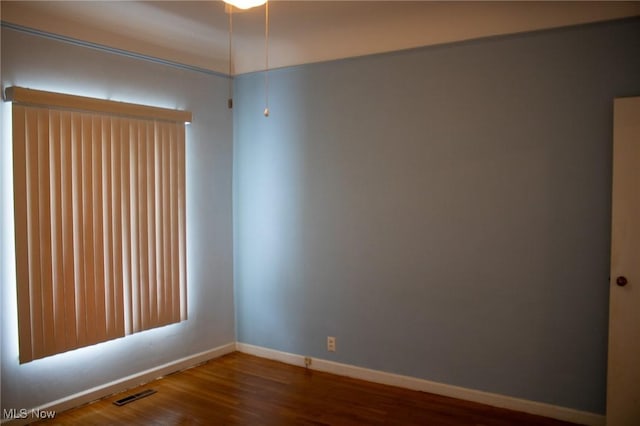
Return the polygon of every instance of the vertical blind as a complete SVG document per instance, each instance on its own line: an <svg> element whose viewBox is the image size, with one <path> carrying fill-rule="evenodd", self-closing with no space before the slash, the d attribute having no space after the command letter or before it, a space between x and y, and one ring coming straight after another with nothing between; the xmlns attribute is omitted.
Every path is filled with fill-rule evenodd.
<svg viewBox="0 0 640 426"><path fill-rule="evenodd" d="M13 139L16 266L20 363L25 362L186 319L185 122L191 119L190 113L16 88L9 88L6 97L13 102Z"/></svg>

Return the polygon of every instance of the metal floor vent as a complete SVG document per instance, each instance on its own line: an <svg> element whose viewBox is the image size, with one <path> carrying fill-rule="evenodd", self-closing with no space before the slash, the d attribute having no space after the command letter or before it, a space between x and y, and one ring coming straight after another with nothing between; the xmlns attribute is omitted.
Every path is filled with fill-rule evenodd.
<svg viewBox="0 0 640 426"><path fill-rule="evenodd" d="M148 389L137 393L120 399L112 403L118 406L122 406L135 401L151 395L158 392L152 389Z"/></svg>

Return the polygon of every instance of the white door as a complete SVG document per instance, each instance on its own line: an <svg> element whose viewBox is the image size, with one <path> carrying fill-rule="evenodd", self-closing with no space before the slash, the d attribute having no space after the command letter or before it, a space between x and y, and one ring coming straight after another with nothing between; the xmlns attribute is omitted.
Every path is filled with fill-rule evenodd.
<svg viewBox="0 0 640 426"><path fill-rule="evenodd" d="M631 98L619 98L614 101L614 121L612 223L609 342L607 397L607 426L640 426L640 96Z"/></svg>

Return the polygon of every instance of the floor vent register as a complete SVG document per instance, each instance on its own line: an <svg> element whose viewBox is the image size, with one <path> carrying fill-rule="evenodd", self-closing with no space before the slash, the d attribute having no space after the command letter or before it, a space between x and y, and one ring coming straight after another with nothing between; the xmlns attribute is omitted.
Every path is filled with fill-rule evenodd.
<svg viewBox="0 0 640 426"><path fill-rule="evenodd" d="M152 389L147 389L132 395L127 396L118 400L113 403L114 404L118 406L122 406L156 393L156 391Z"/></svg>

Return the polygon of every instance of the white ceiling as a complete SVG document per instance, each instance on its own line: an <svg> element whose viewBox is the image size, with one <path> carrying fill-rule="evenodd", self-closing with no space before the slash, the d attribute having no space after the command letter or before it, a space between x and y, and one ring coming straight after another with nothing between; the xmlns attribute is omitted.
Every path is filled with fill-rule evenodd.
<svg viewBox="0 0 640 426"><path fill-rule="evenodd" d="M640 2L500 2L362 1L296 1L272 0L269 7L270 23L270 67L280 67L378 53L476 38L636 16L640 16ZM10 23L228 74L228 16L222 1L0 1L1 19ZM233 14L234 40L234 73L244 73L264 69L265 62L264 23L265 6Z"/></svg>

